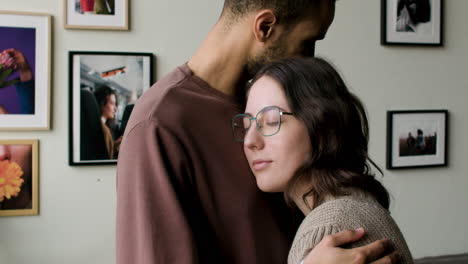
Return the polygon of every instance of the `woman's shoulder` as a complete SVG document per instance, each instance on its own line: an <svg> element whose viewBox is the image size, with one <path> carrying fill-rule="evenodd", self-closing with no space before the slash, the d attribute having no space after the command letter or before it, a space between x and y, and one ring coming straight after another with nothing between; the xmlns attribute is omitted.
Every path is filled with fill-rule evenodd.
<svg viewBox="0 0 468 264"><path fill-rule="evenodd" d="M396 248L403 252L405 263L411 263L411 255L401 232L387 209L383 208L372 196L364 193L357 193L352 195L329 199L315 208L306 216L298 230L292 247L297 247L296 251L304 251L298 248L303 248L312 249L324 236L342 231L348 229L364 228L366 231L366 237L350 245L352 247L366 245L374 241L382 239L390 239Z"/></svg>
<svg viewBox="0 0 468 264"><path fill-rule="evenodd" d="M364 220L368 220L370 215L372 215L378 218L391 218L388 210L382 207L370 194L360 193L355 193L351 195L328 199L324 202L315 208L308 214L304 220L304 224L309 224L313 226L326 225L333 225L342 227L345 229L354 228L352 223L359 224ZM361 226L355 226L358 228Z"/></svg>

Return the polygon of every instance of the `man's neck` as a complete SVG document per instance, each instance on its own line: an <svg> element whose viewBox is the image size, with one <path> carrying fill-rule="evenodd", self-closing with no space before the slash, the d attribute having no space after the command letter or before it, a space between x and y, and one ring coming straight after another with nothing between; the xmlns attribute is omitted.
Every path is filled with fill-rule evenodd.
<svg viewBox="0 0 468 264"><path fill-rule="evenodd" d="M188 63L188 67L193 71L195 75L202 79L215 89L229 95L235 95L243 75L248 56L248 44L243 35L246 33L237 29L238 25L233 25L231 29L227 30L222 21L219 21L208 35L200 47Z"/></svg>

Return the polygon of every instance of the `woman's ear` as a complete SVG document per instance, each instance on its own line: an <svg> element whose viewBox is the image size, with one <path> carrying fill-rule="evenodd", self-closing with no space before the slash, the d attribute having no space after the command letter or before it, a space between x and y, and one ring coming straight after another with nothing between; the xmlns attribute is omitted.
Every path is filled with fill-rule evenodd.
<svg viewBox="0 0 468 264"><path fill-rule="evenodd" d="M266 9L257 13L257 14L254 19L253 30L256 40L260 42L266 42L268 38L272 36L274 30L274 26L278 25L277 24L277 20L276 16L273 11L274 10Z"/></svg>

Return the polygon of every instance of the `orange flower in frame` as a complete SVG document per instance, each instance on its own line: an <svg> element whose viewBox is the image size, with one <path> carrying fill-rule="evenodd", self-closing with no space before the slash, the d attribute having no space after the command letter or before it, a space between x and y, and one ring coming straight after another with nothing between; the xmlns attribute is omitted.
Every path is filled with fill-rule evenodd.
<svg viewBox="0 0 468 264"><path fill-rule="evenodd" d="M0 202L2 202L5 198L9 199L12 197L16 197L21 190L21 186L24 181L21 177L23 174L21 167L17 163L8 161L9 160L0 161Z"/></svg>

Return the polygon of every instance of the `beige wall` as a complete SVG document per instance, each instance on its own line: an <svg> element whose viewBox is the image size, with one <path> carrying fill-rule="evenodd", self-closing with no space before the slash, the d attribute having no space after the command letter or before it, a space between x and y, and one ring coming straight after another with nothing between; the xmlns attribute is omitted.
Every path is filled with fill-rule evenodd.
<svg viewBox="0 0 468 264"><path fill-rule="evenodd" d="M468 230L466 226L468 215L466 208L468 201L468 195L465 189L468 184L466 155L468 150L468 141L464 138L468 131L468 125L465 117L468 113L466 101L468 97L468 50L468 31L465 11L468 7L468 1L445 1L445 47L393 47L379 45L380 23L380 1L374 0L361 1L359 6L355 1L338 1L335 21L325 41L319 45L318 50L324 56L332 60L340 69L349 85L362 99L366 105L370 116L370 130L371 134L370 153L377 163L385 167L386 139L386 111L394 109L446 109L450 110L449 138L449 167L443 168L385 171L384 182L394 197L391 208L392 214L401 228L415 257L468 252Z"/></svg>
<svg viewBox="0 0 468 264"><path fill-rule="evenodd" d="M326 39L319 44L318 53L336 64L350 86L363 100L369 110L371 135L370 152L375 161L384 168L385 156L386 111L392 109L416 109L445 108L450 111L450 166L445 168L392 171L385 171L384 183L395 197L391 210L406 238L415 257L468 252L468 232L465 227L468 220L468 195L465 189L468 184L466 155L468 148L464 135L468 134L466 98L468 98L468 52L468 30L465 13L468 8L468 1L446 1L446 42L443 48L406 47L384 47L379 44L380 28L379 22L380 0L345 1L338 1L336 19ZM161 76L188 59L216 20L222 6L222 1L207 0L189 1L184 0L132 1L131 16L131 32L63 30L62 0L1 0L0 9L49 13L54 16L53 103L53 130L45 132L0 132L0 139L21 138L40 138L40 215L25 217L0 217L0 262L14 264L27 263L68 264L79 263L114 263L115 209L115 167L68 167L68 68L67 55L68 50L153 52L156 56L157 77Z"/></svg>

